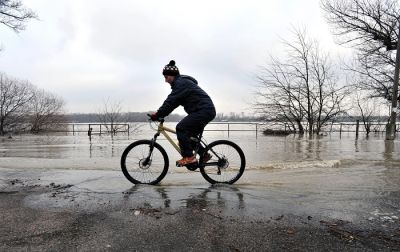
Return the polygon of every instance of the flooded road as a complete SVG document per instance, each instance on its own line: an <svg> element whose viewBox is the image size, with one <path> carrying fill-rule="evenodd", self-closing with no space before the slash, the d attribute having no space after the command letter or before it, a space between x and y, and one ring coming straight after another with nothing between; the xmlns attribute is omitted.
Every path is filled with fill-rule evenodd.
<svg viewBox="0 0 400 252"><path fill-rule="evenodd" d="M92 227L87 235L99 243L80 243L81 238L73 238L73 249L91 250L89 244L100 250L106 248L122 249L131 248L139 243L143 250L160 248L130 237L129 245L113 239L104 243L99 237L108 237L108 232L117 232L124 237L128 227L127 222L140 226L143 230L130 230L141 237L155 224L165 237L158 240L169 249L183 249L185 245L180 241L186 232L194 232L206 241L210 236L209 230L226 230L222 233L216 231L216 236L221 238L220 243L198 244L196 240L189 238L192 250L211 249L223 249L230 244L236 244L230 250L260 249L257 244L264 244L268 249L309 250L396 250L400 248L400 141L386 142L383 135L356 138L351 134L334 134L310 139L296 136L276 137L239 133L231 134L229 139L241 146L247 158L247 165L244 175L234 186L211 186L201 176L200 172L191 172L174 167L173 163L178 156L162 139L159 143L166 149L171 161L169 172L159 186L134 186L125 179L119 169L119 159L125 147L134 140L151 136L151 132L142 132L129 137L92 136L91 142L87 136L15 136L11 139L3 138L0 144L0 196L3 202L0 206L6 214L4 221L18 219L13 210L8 213L9 206L16 204L15 209L28 216L34 211L38 219L0 230L1 234L7 234L3 240L3 249L16 248L25 248L33 243L22 243L28 239L24 235L13 240L9 234L28 227L37 232L36 227L62 230L69 226L71 230L87 231L88 225ZM70 226L65 218L56 213L72 214L73 221L84 215L92 222L80 221L79 227ZM216 132L207 132L206 139L210 142L217 139L228 139L226 135ZM61 238L57 235L43 240L50 244ZM247 238L246 242L236 243L241 235ZM38 241L34 247L41 248L44 243ZM61 225L49 224L49 219ZM183 227L175 227L176 223L182 223Z"/></svg>
<svg viewBox="0 0 400 252"><path fill-rule="evenodd" d="M374 212L377 206L366 206L362 209L357 204L338 207L336 199L360 199L367 202L369 198L375 198L398 193L400 189L400 144L398 140L391 142L385 141L383 135L355 138L353 134L341 135L335 134L313 138L295 136L275 137L259 135L256 139L254 134L234 133L228 138L240 145L246 155L247 165L244 175L235 185L242 190L268 191L268 199L276 198L278 202L292 203L297 202L304 212L311 211L302 202L311 202L322 205L318 207L313 206L310 208L332 210L331 215L340 216L334 209L348 208L352 215L346 214L348 219L362 210L366 213ZM86 136L37 136L29 135L15 136L11 139L3 138L0 144L0 168L12 170L25 170L29 171L54 170L52 178L54 183L72 180L68 183L74 184L74 174L84 173L89 180L91 172L86 170L116 171L114 183L105 185L108 191L125 191L130 185L120 174L119 160L124 148L132 141L151 135L151 130L129 137L120 135L113 138L109 136L93 136L91 140ZM160 185L170 188L174 186L197 187L208 187L207 183L198 172L192 172L173 166L174 160L179 157L164 139L159 142L166 149L171 161L169 172ZM229 139L219 132L206 132L206 138L210 142L215 139ZM81 170L77 172L69 172L65 170ZM365 219L374 216L364 216ZM398 210L393 207L392 212Z"/></svg>

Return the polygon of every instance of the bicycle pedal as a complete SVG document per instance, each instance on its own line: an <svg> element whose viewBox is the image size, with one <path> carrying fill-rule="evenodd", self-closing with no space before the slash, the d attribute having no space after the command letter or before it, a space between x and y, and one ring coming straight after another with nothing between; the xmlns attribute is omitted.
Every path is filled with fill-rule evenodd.
<svg viewBox="0 0 400 252"><path fill-rule="evenodd" d="M191 171L195 171L198 167L198 164L196 163L191 163L193 164L189 164L185 165L187 169Z"/></svg>

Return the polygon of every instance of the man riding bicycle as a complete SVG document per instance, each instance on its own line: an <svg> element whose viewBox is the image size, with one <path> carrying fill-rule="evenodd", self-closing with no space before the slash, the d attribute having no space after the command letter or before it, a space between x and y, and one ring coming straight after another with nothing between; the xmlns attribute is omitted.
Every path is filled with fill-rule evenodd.
<svg viewBox="0 0 400 252"><path fill-rule="evenodd" d="M176 166L184 166L198 162L193 152L193 144L189 138L198 136L209 122L215 118L216 114L214 105L211 99L205 91L198 86L198 82L192 77L184 75L180 75L179 70L175 64L175 60L171 60L164 68L162 73L165 78L165 82L170 84L172 90L157 112L151 114L151 119L156 120L167 116L180 105L184 107L184 110L189 114L179 122L176 127L176 131L181 151L182 158L176 162ZM207 160L211 158L210 154L206 153L203 160ZM200 149L198 154L202 154L203 149Z"/></svg>

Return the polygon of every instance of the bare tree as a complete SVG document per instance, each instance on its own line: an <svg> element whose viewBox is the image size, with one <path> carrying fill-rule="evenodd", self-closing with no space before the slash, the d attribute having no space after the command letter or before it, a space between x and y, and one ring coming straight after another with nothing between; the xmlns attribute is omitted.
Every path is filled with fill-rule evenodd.
<svg viewBox="0 0 400 252"><path fill-rule="evenodd" d="M18 32L25 29L25 22L32 18L36 18L36 14L29 9L23 7L22 1L18 0L0 0L0 23L10 28L16 32Z"/></svg>
<svg viewBox="0 0 400 252"><path fill-rule="evenodd" d="M333 69L329 55L322 52L317 44L311 54L311 62L310 66L311 70L311 82L315 83L311 94L313 102L312 107L313 115L315 123L314 127L316 134L320 132L323 126L325 126L329 121L333 121L337 116L345 114L346 109L344 105L345 104L344 99L349 95L349 89L346 85L341 87L338 85L339 79Z"/></svg>
<svg viewBox="0 0 400 252"><path fill-rule="evenodd" d="M348 69L356 72L363 76L365 81L360 84L374 96L378 95L388 100L392 100L392 88L394 80L395 54L392 50L396 49L396 45L399 35L400 6L398 0L321 0L322 7L326 14L326 18L333 28L333 33L337 36L339 44L347 44L357 49L357 56L358 64L348 67Z"/></svg>
<svg viewBox="0 0 400 252"><path fill-rule="evenodd" d="M217 113L215 120L218 121L222 121L226 120L227 116L224 115L224 113Z"/></svg>
<svg viewBox="0 0 400 252"><path fill-rule="evenodd" d="M369 95L369 97L374 98L379 97L383 98L389 103L392 99L393 87L394 79L392 73L394 66L391 61L387 59L388 54L382 52L380 56L377 53L369 55L357 55L354 61L350 64L344 63L344 70L348 71L352 74L356 74L359 81L355 83L357 89L365 90Z"/></svg>
<svg viewBox="0 0 400 252"><path fill-rule="evenodd" d="M122 125L117 124L124 120L122 112L121 113L122 109L121 102L110 101L110 98L108 98L103 100L103 104L98 114L98 118L99 120L106 128L111 134L112 137Z"/></svg>
<svg viewBox="0 0 400 252"><path fill-rule="evenodd" d="M260 85L256 94L256 102L253 104L256 111L262 115L265 121L272 122L279 124L287 124L290 130L304 133L303 121L305 113L302 107L302 94L299 87L296 85L292 84L290 75L292 70L289 66L272 57L270 65L266 67L262 67L261 72L257 77Z"/></svg>
<svg viewBox="0 0 400 252"><path fill-rule="evenodd" d="M24 117L28 114L29 110L27 104L32 101L33 97L33 87L30 83L26 81L22 81L8 77L4 74L0 72L0 134L3 136L7 129L13 126L13 124L20 123Z"/></svg>
<svg viewBox="0 0 400 252"><path fill-rule="evenodd" d="M283 41L286 48L286 57L280 61L271 56L271 62L267 67L263 67L261 73L257 78L260 84L259 90L256 93L257 102L254 103L255 108L271 121L276 121L288 125L290 129L303 133L306 127L311 135L312 132L319 133L322 127L339 114L343 112L342 106L344 97L346 97L346 89L338 87L336 78L328 55L323 53L319 48L317 42L309 39L308 38L305 30L294 30L295 38L289 42Z"/></svg>
<svg viewBox="0 0 400 252"><path fill-rule="evenodd" d="M383 109L384 105L382 101L382 98L372 98L367 95L365 95L365 92L361 91L356 91L355 96L355 106L357 111L356 114L358 114L361 118L367 136L369 135L372 130L374 130L374 119L379 118Z"/></svg>
<svg viewBox="0 0 400 252"><path fill-rule="evenodd" d="M65 121L64 115L64 107L65 103L63 99L54 94L45 91L40 89L34 91L32 99L30 103L30 112L29 121L31 129L30 130L35 133L46 130L53 129L58 126Z"/></svg>
<svg viewBox="0 0 400 252"><path fill-rule="evenodd" d="M339 37L341 44L346 44L350 43L359 49L369 53L386 47L387 50L395 49L398 36L399 25L398 21L400 16L399 4L397 0L321 0L322 7L325 11L328 22L332 24L335 28L334 33Z"/></svg>

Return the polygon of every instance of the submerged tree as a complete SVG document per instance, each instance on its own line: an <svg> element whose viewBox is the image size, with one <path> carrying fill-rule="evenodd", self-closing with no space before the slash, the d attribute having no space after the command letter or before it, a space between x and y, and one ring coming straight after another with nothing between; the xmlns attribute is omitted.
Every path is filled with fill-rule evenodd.
<svg viewBox="0 0 400 252"><path fill-rule="evenodd" d="M305 31L295 30L294 32L295 38L289 42L283 41L286 48L286 57L280 60L272 57L269 65L262 68L261 73L257 77L260 84L256 96L255 109L260 113L268 120L288 125L290 129L302 133L307 129L309 133L319 133L323 126L340 114L344 112L343 101L347 94L347 89L344 87L338 87L337 80L329 56L320 50L317 42L309 39Z"/></svg>
<svg viewBox="0 0 400 252"><path fill-rule="evenodd" d="M374 121L378 118L380 117L382 110L383 112L384 103L382 102L382 98L372 98L367 95L363 94L364 92L360 91L356 91L355 96L355 101L354 99L356 112L355 114L360 116L363 125L367 136L369 135L371 131L375 130L374 126L379 127L376 125L374 125Z"/></svg>
<svg viewBox="0 0 400 252"><path fill-rule="evenodd" d="M0 134L3 135L10 131L28 130L32 132L37 132L53 128L60 123L65 122L63 114L64 108L64 103L63 99L46 91L37 89L36 87L27 81L19 80L0 73Z"/></svg>
<svg viewBox="0 0 400 252"><path fill-rule="evenodd" d="M28 105L33 99L33 86L29 82L23 81L8 77L4 74L0 72L0 134L3 135L9 129L19 123L21 123L29 112Z"/></svg>
<svg viewBox="0 0 400 252"><path fill-rule="evenodd" d="M256 93L256 101L253 105L257 112L263 117L265 121L288 125L290 130L304 133L303 121L305 117L304 107L302 107L303 99L302 93L299 87L291 83L291 70L289 66L272 57L271 58L271 62L269 66L262 68L262 73L257 76L259 83L258 91Z"/></svg>
<svg viewBox="0 0 400 252"><path fill-rule="evenodd" d="M64 113L64 105L65 103L63 99L54 94L47 92L43 90L38 89L34 90L32 100L30 103L30 115L28 120L30 125L30 131L34 133L53 129L59 126L60 124L65 122Z"/></svg>
<svg viewBox="0 0 400 252"><path fill-rule="evenodd" d="M120 102L111 101L110 98L106 98L108 99L103 100L103 104L98 113L98 119L106 128L111 134L112 137L121 127L120 122L124 120L122 112L122 107Z"/></svg>

